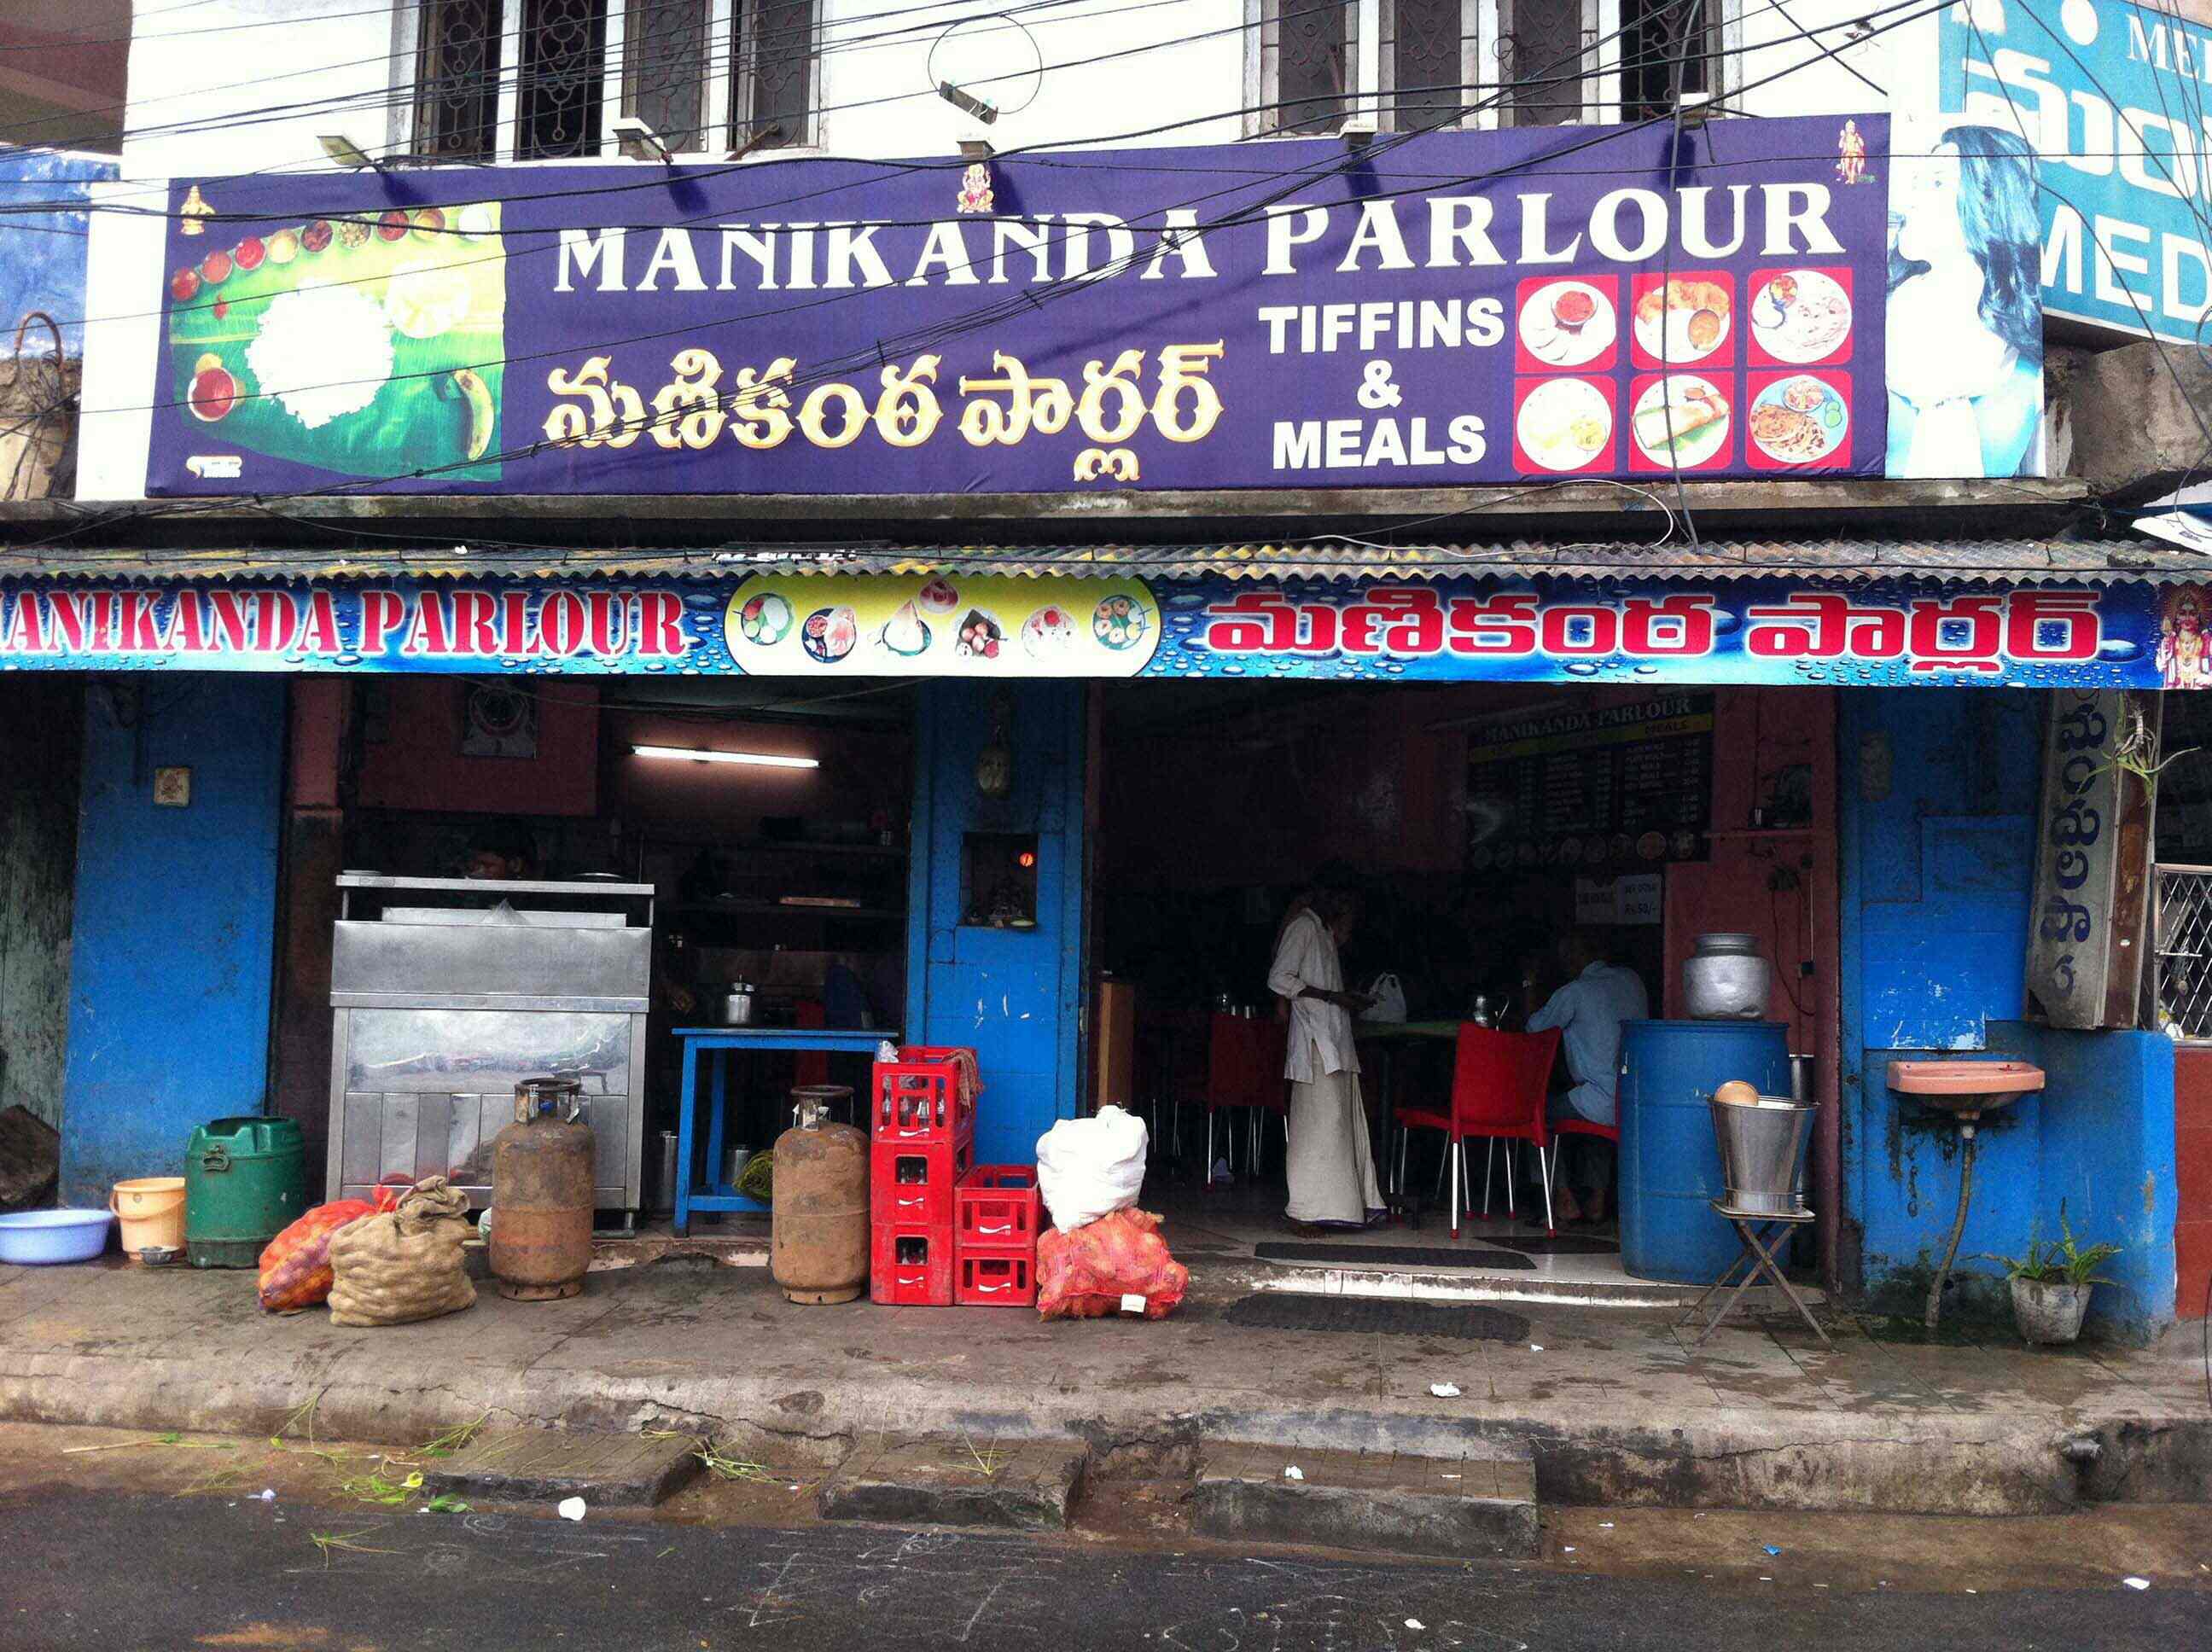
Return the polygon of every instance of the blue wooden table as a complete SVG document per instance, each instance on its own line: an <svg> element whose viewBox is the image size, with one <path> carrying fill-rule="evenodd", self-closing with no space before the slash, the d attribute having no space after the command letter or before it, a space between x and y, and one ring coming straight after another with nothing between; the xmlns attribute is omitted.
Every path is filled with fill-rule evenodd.
<svg viewBox="0 0 2212 1652"><path fill-rule="evenodd" d="M882 1042L899 1042L897 1031L883 1029L849 1030L783 1028L706 1027L673 1029L681 1044L682 1082L673 1230L678 1236L687 1235L691 1212L767 1213L771 1206L744 1195L721 1180L728 1095L728 1069L732 1054L748 1052L818 1052L872 1054ZM693 1170L701 1065L708 1067L706 1185L704 1192L693 1192Z"/></svg>

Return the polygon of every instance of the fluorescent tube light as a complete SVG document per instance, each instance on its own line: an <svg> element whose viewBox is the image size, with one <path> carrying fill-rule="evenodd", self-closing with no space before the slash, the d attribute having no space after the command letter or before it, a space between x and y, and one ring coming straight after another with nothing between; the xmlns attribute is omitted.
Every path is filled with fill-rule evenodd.
<svg viewBox="0 0 2212 1652"><path fill-rule="evenodd" d="M690 749L654 744L634 744L633 754L643 757L710 763L726 763L795 769L814 769L819 767L818 760L811 757L754 752Z"/></svg>

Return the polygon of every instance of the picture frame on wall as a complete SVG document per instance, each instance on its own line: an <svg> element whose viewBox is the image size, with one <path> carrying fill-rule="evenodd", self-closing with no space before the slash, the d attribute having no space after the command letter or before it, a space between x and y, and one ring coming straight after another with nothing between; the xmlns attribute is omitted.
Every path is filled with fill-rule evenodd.
<svg viewBox="0 0 2212 1652"><path fill-rule="evenodd" d="M466 683L463 694L460 752L463 756L532 759L538 756L538 711L534 690L527 685L501 682Z"/></svg>

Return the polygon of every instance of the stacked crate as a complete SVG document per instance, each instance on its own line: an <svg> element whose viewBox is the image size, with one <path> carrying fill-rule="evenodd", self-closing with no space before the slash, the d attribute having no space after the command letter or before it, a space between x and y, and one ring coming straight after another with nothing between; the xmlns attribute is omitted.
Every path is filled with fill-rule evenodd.
<svg viewBox="0 0 2212 1652"><path fill-rule="evenodd" d="M911 1046L900 1048L897 1060L874 1065L871 1108L872 1300L890 1305L951 1305L954 1300L955 1189L975 1160L973 1108L962 1100L956 1049Z"/></svg>
<svg viewBox="0 0 2212 1652"><path fill-rule="evenodd" d="M1042 1207L1036 1172L1033 1166L994 1165L973 1167L955 1188L954 1299L960 1305L1035 1306L1036 1297L1036 1261Z"/></svg>

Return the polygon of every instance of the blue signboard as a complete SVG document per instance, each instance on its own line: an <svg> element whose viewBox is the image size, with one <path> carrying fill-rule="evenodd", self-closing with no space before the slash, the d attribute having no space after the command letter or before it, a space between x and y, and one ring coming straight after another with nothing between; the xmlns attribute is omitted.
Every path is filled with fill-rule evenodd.
<svg viewBox="0 0 2212 1652"><path fill-rule="evenodd" d="M801 158L757 165L465 169L178 180L166 246L164 341L148 486L154 494L252 494L364 483L436 492L926 494L1542 483L1589 477L1880 475L1892 460L1888 118L1877 115L1719 122L1678 138L1668 125L1429 133L1353 151L1336 140L1012 155L982 164ZM1957 436L1920 444L1944 476L2033 468L2016 429L1991 459ZM1915 312L1941 337L1976 324L1972 298Z"/></svg>
<svg viewBox="0 0 2212 1652"><path fill-rule="evenodd" d="M2212 28L2188 23L2173 9L2110 0L2028 4L2023 0L1960 0L1941 15L1942 106L1947 112L2024 136L2039 159L2038 185L2045 234L2041 271L2045 313L2142 334L2192 341L2212 304L2212 252L2208 252L2207 202L2212 196L2208 93L2212 93Z"/></svg>
<svg viewBox="0 0 2212 1652"><path fill-rule="evenodd" d="M580 674L763 675L819 678L941 676L1006 680L1047 677L1264 677L1384 681L1599 682L1629 685L1755 683L2198 689L2212 685L2212 596L2199 586L1958 586L1903 580L1678 582L1581 579L1177 580L1018 574L832 575L791 574L653 580L421 580L126 585L58 580L0 586L0 669L466 672L534 677Z"/></svg>
<svg viewBox="0 0 2212 1652"><path fill-rule="evenodd" d="M89 185L116 179L118 163L106 157L0 145L0 205L8 209L5 233L0 235L0 349L9 346L17 326L35 313L48 317L51 326L31 323L23 331L25 354L42 356L59 353L72 359L82 354L82 321L87 313L86 282Z"/></svg>

